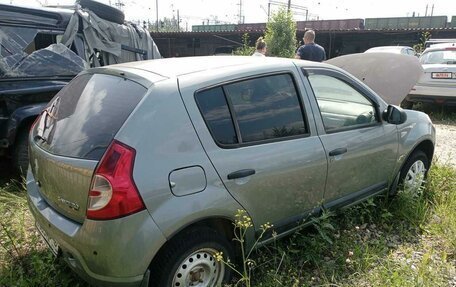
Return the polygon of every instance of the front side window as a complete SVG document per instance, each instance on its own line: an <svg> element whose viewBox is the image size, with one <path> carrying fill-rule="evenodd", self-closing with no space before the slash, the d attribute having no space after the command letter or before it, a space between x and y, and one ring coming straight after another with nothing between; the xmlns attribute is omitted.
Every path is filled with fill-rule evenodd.
<svg viewBox="0 0 456 287"><path fill-rule="evenodd" d="M298 94L291 76L287 74L282 74L250 79L199 92L195 97L201 112L211 133L216 141L223 144L249 143L306 134L307 131Z"/></svg>
<svg viewBox="0 0 456 287"><path fill-rule="evenodd" d="M343 81L334 77L326 75L313 74L308 77L318 103L325 128L327 132L343 129L361 127L372 124L377 122L376 111L374 106L371 101L351 86Z"/></svg>

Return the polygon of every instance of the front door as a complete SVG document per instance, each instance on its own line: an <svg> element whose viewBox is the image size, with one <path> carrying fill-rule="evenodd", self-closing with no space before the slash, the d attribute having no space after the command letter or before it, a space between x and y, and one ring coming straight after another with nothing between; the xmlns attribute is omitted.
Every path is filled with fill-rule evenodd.
<svg viewBox="0 0 456 287"><path fill-rule="evenodd" d="M322 123L320 127L320 137L328 157L328 175L324 201L327 207L346 204L376 193L386 189L392 178L392 174L396 161L398 146L397 129L395 125L386 123L381 120L378 108L374 98L369 96L369 92L354 81L340 73L322 69L308 71L308 78L316 99L321 117Z"/></svg>

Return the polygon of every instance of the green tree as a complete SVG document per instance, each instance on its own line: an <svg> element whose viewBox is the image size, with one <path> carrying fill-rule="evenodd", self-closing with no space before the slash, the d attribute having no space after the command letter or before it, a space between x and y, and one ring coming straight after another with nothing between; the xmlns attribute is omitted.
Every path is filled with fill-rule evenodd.
<svg viewBox="0 0 456 287"><path fill-rule="evenodd" d="M423 32L422 31L419 43L413 46L413 48L417 54L418 53L421 54L425 49L425 42L431 38L431 33L427 31Z"/></svg>
<svg viewBox="0 0 456 287"><path fill-rule="evenodd" d="M249 35L248 33L244 33L242 37L242 46L238 48L234 51L233 52L234 55L249 56L253 54L255 50L255 47L249 45L250 41L249 40Z"/></svg>
<svg viewBox="0 0 456 287"><path fill-rule="evenodd" d="M158 31L161 32L172 32L183 31L183 28L180 27L175 17L171 18L164 17L164 18L159 20L158 23ZM156 31L157 29L157 23L155 22L149 22L148 25L149 31Z"/></svg>
<svg viewBox="0 0 456 287"><path fill-rule="evenodd" d="M293 20L292 13L283 8L278 11L279 12L273 14L271 18L266 27L265 40L267 44L268 53L273 56L290 58L294 56L296 49L297 45L296 36L296 22Z"/></svg>

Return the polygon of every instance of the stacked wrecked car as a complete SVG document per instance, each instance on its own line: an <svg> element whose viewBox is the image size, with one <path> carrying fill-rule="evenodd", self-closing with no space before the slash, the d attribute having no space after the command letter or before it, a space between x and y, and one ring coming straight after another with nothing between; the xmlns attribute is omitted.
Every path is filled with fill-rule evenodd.
<svg viewBox="0 0 456 287"><path fill-rule="evenodd" d="M81 0L70 9L52 8L32 8L9 5L0 5L0 155L12 157L12 163L18 169L26 170L28 163L27 135L31 125L53 96L59 91L76 75L87 68L134 61L161 58L159 51L147 30L131 23L125 23L123 13L115 8L90 0Z"/></svg>

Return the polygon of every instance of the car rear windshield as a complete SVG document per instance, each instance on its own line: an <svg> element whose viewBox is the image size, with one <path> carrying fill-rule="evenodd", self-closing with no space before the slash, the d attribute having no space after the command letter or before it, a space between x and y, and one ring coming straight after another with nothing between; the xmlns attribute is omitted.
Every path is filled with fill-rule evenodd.
<svg viewBox="0 0 456 287"><path fill-rule="evenodd" d="M456 49L451 50L449 49L447 50L440 50L430 51L423 54L420 59L421 64L456 64Z"/></svg>
<svg viewBox="0 0 456 287"><path fill-rule="evenodd" d="M135 82L119 77L102 74L84 74L74 79L54 97L42 114L33 132L35 142L42 148L53 154L64 156L96 160L100 159L117 132L145 94L147 89Z"/></svg>

